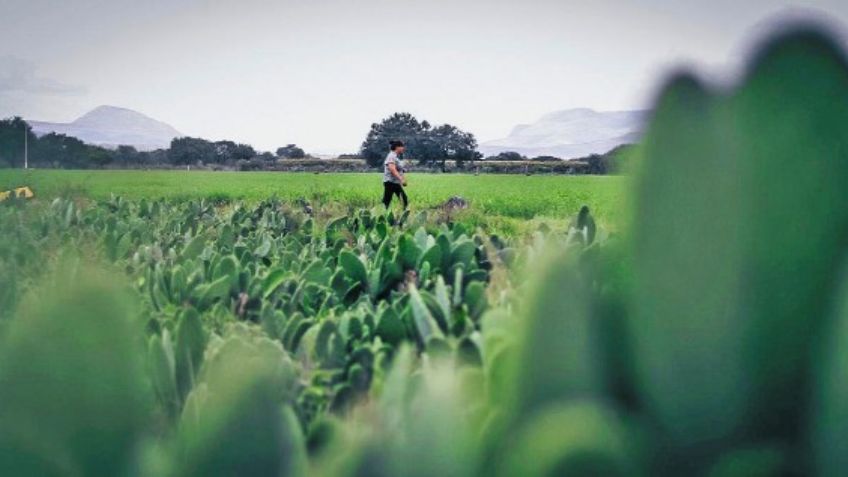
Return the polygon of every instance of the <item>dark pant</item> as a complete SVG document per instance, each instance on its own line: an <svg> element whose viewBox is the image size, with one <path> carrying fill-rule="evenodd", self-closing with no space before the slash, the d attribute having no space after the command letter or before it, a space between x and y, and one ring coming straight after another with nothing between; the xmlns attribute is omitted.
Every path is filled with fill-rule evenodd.
<svg viewBox="0 0 848 477"><path fill-rule="evenodd" d="M402 201L404 209L406 209L408 204L408 199L402 185L397 183L389 182L384 182L384 191L383 202L386 208L389 207L392 200L392 195L397 195Z"/></svg>

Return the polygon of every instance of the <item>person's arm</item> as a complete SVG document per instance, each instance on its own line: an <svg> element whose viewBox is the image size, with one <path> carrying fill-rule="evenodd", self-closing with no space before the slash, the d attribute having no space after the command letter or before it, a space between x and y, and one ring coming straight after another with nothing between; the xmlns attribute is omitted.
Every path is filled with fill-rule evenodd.
<svg viewBox="0 0 848 477"><path fill-rule="evenodd" d="M388 168L391 174L402 183L402 185L406 186L406 181L404 177L400 174L395 163L394 164L393 162L388 164Z"/></svg>

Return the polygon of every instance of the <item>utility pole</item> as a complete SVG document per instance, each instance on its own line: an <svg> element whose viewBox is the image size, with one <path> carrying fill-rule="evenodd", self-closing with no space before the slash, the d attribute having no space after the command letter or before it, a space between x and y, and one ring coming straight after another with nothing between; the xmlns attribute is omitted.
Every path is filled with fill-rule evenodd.
<svg viewBox="0 0 848 477"><path fill-rule="evenodd" d="M24 146L25 144L24 151L24 169L28 169L28 133L27 124L28 123L24 122Z"/></svg>

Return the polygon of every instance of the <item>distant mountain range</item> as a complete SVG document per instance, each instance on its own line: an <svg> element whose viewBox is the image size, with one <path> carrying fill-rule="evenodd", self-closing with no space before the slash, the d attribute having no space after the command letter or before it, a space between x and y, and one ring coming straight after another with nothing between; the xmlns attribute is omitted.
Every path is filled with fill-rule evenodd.
<svg viewBox="0 0 848 477"><path fill-rule="evenodd" d="M507 151L514 151L529 157L544 156L552 156L568 159L583 157L593 154L603 154L622 144L632 144L639 140L647 119L648 111L597 112L591 109L582 108L554 112L546 115L533 124L516 126L507 138L484 142L479 147L480 152L487 156Z"/></svg>
<svg viewBox="0 0 848 477"><path fill-rule="evenodd" d="M133 146L139 150L151 150L170 147L172 138L184 136L173 127L163 122L155 120L143 114L129 109L110 106L101 106L96 108L70 123L56 123L27 120L36 135L41 136L53 132L75 137L87 143L112 148L122 145L128 145Z"/></svg>

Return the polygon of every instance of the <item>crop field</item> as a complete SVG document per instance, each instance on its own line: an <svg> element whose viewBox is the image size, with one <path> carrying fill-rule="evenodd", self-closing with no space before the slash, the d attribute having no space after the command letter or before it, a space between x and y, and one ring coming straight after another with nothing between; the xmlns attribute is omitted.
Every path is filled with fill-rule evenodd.
<svg viewBox="0 0 848 477"><path fill-rule="evenodd" d="M329 174L256 172L117 171L0 170L0 191L21 185L30 185L37 193L49 197L63 196L107 199L113 194L129 199L149 198L227 200L241 200L254 203L273 196L289 201L304 199L316 205L329 205L344 209L370 208L379 204L382 197L381 174L343 173ZM536 218L562 220L569 218L584 205L588 205L599 221L613 225L621 215L626 186L626 178L613 176L539 176L440 174L416 174L410 173L409 197L414 211L437 207L453 196L460 196L470 202L472 215L476 213L478 221L486 216L514 219L513 224Z"/></svg>
<svg viewBox="0 0 848 477"><path fill-rule="evenodd" d="M820 33L802 30L771 40L733 91L709 89L685 76L667 86L642 145L643 167L631 178L412 175L412 210L386 212L379 205L379 176L166 172L1 172L0 184L33 186L37 198L5 200L0 211L0 475L267 476L659 476L842 475L848 464L848 207L848 65L837 44ZM450 214L438 206L455 194L470 200L470 209Z"/></svg>

